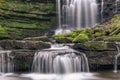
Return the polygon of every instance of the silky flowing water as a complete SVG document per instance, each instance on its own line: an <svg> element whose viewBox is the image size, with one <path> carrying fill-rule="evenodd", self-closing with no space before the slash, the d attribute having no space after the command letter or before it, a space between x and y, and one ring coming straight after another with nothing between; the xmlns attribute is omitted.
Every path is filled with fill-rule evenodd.
<svg viewBox="0 0 120 80"><path fill-rule="evenodd" d="M116 42L116 44L117 52L118 52L116 56L115 54L115 59L114 68L114 72L117 73L118 71L118 66L117 68L118 64L118 59L120 56L120 42Z"/></svg>
<svg viewBox="0 0 120 80"><path fill-rule="evenodd" d="M89 67L88 60L85 54L81 52L76 51L72 49L67 46L54 46L53 48L53 46L49 49L47 49L39 51L35 53L32 67L32 72L47 73L58 73L56 74L61 73L59 74L64 73L69 73L84 72L89 72Z"/></svg>
<svg viewBox="0 0 120 80"><path fill-rule="evenodd" d="M13 72L14 72L14 66L13 59L14 57L10 55L11 51L9 50L0 50L0 72L4 73Z"/></svg>
<svg viewBox="0 0 120 80"><path fill-rule="evenodd" d="M98 5L96 0L56 0L57 4L58 20L58 29L56 30L56 34L67 33L71 31L72 30L76 29L89 28L94 26L99 22L97 21L98 15Z"/></svg>

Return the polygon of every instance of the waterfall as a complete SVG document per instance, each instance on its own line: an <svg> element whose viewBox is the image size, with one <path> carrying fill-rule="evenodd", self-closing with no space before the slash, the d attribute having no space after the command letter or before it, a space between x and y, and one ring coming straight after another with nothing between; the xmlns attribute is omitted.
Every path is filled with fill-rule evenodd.
<svg viewBox="0 0 120 80"><path fill-rule="evenodd" d="M118 63L117 60L118 62L118 57L120 57L120 48L119 47L120 43L118 42L116 42L116 46L118 53L115 57L114 70L115 74L117 71L117 67Z"/></svg>
<svg viewBox="0 0 120 80"><path fill-rule="evenodd" d="M66 33L71 31L72 30L77 29L88 28L92 27L96 25L98 21L97 20L98 10L98 6L96 0L57 0L56 3L57 1L58 19L58 29L56 30L56 34Z"/></svg>
<svg viewBox="0 0 120 80"><path fill-rule="evenodd" d="M14 57L10 56L11 51L6 51L0 50L0 72L4 73L9 72L13 72L14 70L13 58Z"/></svg>
<svg viewBox="0 0 120 80"><path fill-rule="evenodd" d="M35 53L33 62L32 69L33 72L48 73L68 73L83 72L89 72L89 67L87 58L85 54L80 52L78 52L74 50L67 47L63 47L65 48L59 48L61 49L55 48L53 48L40 51Z"/></svg>
<svg viewBox="0 0 120 80"><path fill-rule="evenodd" d="M101 22L103 22L103 17L104 5L104 0L102 0L101 3Z"/></svg>

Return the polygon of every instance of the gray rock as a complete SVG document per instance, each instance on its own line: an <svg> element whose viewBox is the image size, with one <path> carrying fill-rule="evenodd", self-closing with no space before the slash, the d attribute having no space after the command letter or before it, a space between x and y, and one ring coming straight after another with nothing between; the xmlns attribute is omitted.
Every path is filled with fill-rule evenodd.
<svg viewBox="0 0 120 80"><path fill-rule="evenodd" d="M50 44L45 42L39 41L26 41L20 40L22 41L16 40L4 40L0 41L0 43L1 48L2 48L6 50L17 49L22 49L35 50L43 49L50 48Z"/></svg>

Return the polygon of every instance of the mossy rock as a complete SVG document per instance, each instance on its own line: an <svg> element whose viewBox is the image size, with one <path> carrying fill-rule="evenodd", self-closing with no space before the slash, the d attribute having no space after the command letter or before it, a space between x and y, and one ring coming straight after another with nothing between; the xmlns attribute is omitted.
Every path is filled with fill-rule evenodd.
<svg viewBox="0 0 120 80"><path fill-rule="evenodd" d="M120 35L115 35L117 36L111 36L104 38L104 41L114 42L118 41L116 42L120 42Z"/></svg>
<svg viewBox="0 0 120 80"><path fill-rule="evenodd" d="M49 48L51 47L50 44L46 43L48 42L36 41L32 41L18 40L1 40L0 43L1 48L6 50L17 49L24 49L33 50L37 50Z"/></svg>
<svg viewBox="0 0 120 80"><path fill-rule="evenodd" d="M107 43L103 42L100 42L95 41L91 42L85 42L84 45L85 46L87 50L95 51L96 50L107 50L108 48Z"/></svg>
<svg viewBox="0 0 120 80"><path fill-rule="evenodd" d="M64 38L60 38L56 39L56 42L59 43L72 43L73 38L69 37L62 37Z"/></svg>
<svg viewBox="0 0 120 80"><path fill-rule="evenodd" d="M55 4L51 3L50 4L48 0L47 1L43 0L43 1L47 2L45 3L37 2L33 0L32 1L31 3L31 0L27 1L29 0L0 0L0 26L1 24L0 29L0 39L8 39L21 40L27 37L32 37L41 36L45 34L50 32L50 31L55 28L53 27L56 23L56 19L55 16L56 18L55 8Z"/></svg>
<svg viewBox="0 0 120 80"><path fill-rule="evenodd" d="M88 35L82 33L80 34L76 37L74 38L72 42L75 43L79 43L88 41L89 39Z"/></svg>
<svg viewBox="0 0 120 80"><path fill-rule="evenodd" d="M112 32L111 32L110 36L116 35L120 33L120 27L119 27L116 29Z"/></svg>
<svg viewBox="0 0 120 80"><path fill-rule="evenodd" d="M98 32L94 33L96 34L93 34L94 37L98 37L102 36L102 33Z"/></svg>
<svg viewBox="0 0 120 80"><path fill-rule="evenodd" d="M40 36L38 37L30 37L23 39L25 40L34 41L38 41L49 42L51 40L46 36Z"/></svg>
<svg viewBox="0 0 120 80"><path fill-rule="evenodd" d="M69 33L64 35L65 37L69 37L74 38L78 35L80 34L74 31L73 31Z"/></svg>

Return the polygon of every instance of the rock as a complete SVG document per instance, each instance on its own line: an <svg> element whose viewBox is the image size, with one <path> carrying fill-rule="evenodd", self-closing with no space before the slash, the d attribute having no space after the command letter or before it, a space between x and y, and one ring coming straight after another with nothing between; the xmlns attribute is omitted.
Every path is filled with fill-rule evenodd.
<svg viewBox="0 0 120 80"><path fill-rule="evenodd" d="M110 47L106 47L108 48L104 50L105 49L97 50L98 49L91 50L85 47L84 44L66 44L69 45L71 47L76 49L77 50L85 53L88 59L89 64L90 68L90 70L96 70L94 71L103 70L114 69L115 55L119 54L118 53L117 51L114 43L104 43L106 44ZM28 42L25 41L10 41L8 42L4 41L5 46L4 45L5 49L15 49L17 50L11 50L13 51L9 54L12 56L13 56L13 60L12 61L14 62L14 66L15 72L22 72L20 71L25 72L25 71L27 72L31 70L33 60L35 52L37 52L37 50L36 49L32 49L30 48L31 44L34 45L31 43L30 42L28 46L28 44L29 40ZM118 61L118 68L120 68L120 61ZM16 48L15 45L19 45L19 49L17 49ZM3 42L2 40L0 43ZM97 44L100 45L100 44L101 43ZM8 46L10 47L5 47L7 46ZM19 44L17 43L20 42ZM24 42L24 46L23 45ZM38 44L37 42L36 44ZM26 42L26 45L25 43ZM28 47L25 47L26 46ZM22 48L23 47L25 48ZM30 49L32 50L29 50Z"/></svg>
<svg viewBox="0 0 120 80"><path fill-rule="evenodd" d="M36 50L13 50L10 55L14 56L13 60L14 64L14 68L15 70L13 71L18 72L30 72L31 71L32 61L33 63L34 52L35 54Z"/></svg>
<svg viewBox="0 0 120 80"><path fill-rule="evenodd" d="M24 39L24 40L35 41L41 41L46 42L50 42L50 39L46 36L41 36L37 37L29 37Z"/></svg>
<svg viewBox="0 0 120 80"><path fill-rule="evenodd" d="M109 42L110 43L104 42L97 42L97 44L96 46L96 42L92 42L92 45L89 41L89 44L87 43L88 44L87 47L83 44L78 43L80 44L76 44L72 47L75 49L79 51L81 51L85 53L87 55L90 68L90 70L98 71L101 70L109 70L114 69L115 57L118 53L116 46L116 44L112 42L111 43ZM120 68L120 60L118 60L118 68ZM103 45L108 45L106 47ZM118 45L119 46L120 48L120 45Z"/></svg>
<svg viewBox="0 0 120 80"><path fill-rule="evenodd" d="M117 12L116 12L116 0L103 0L104 2L103 6L102 6L102 0L97 0L98 3L98 10L99 12L98 12L99 18L98 21L100 21L102 23L110 19L110 18L112 18L113 15L116 14ZM103 7L103 8L102 8Z"/></svg>
<svg viewBox="0 0 120 80"><path fill-rule="evenodd" d="M105 68L107 71L108 69L114 69L114 62L116 62L114 61L115 60L115 55L119 53L117 51L86 51L85 53L86 53L87 57L88 57L89 65L91 70L96 70L97 71L98 69L100 70L101 68L103 71ZM104 68L104 67L106 67ZM119 65L120 65L120 64ZM106 68L107 67L107 68Z"/></svg>
<svg viewBox="0 0 120 80"><path fill-rule="evenodd" d="M106 42L94 41L90 41L92 42L79 43L74 45L73 48L77 50L88 51L107 51L116 50L116 47L114 41L113 43L111 42Z"/></svg>
<svg viewBox="0 0 120 80"><path fill-rule="evenodd" d="M2 48L6 50L17 49L24 49L33 50L37 50L41 49L50 48L50 44L40 41L28 41L20 40L22 41L18 40L4 40L0 41L0 43L1 48Z"/></svg>

